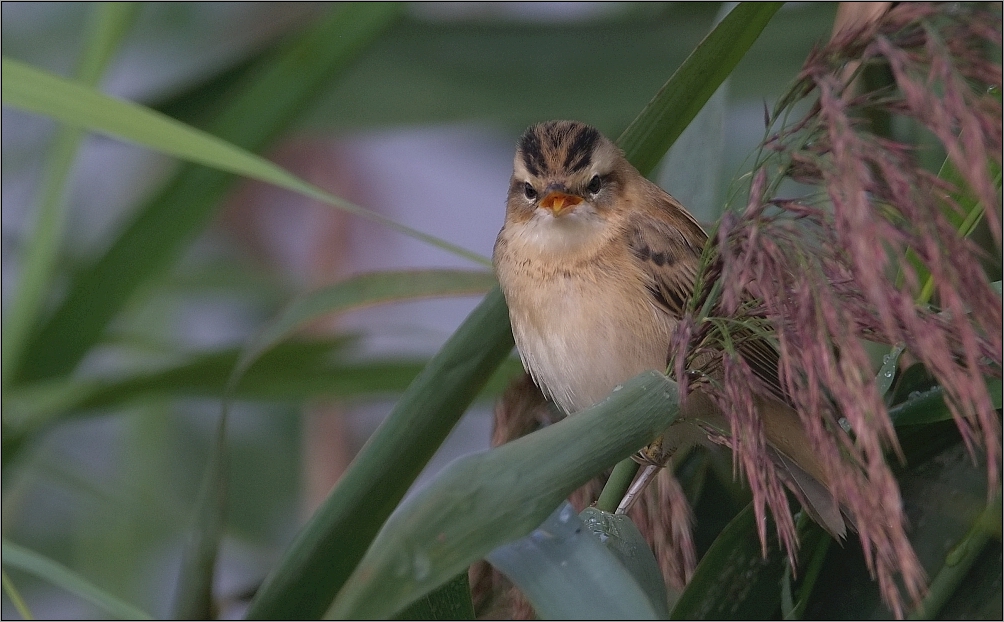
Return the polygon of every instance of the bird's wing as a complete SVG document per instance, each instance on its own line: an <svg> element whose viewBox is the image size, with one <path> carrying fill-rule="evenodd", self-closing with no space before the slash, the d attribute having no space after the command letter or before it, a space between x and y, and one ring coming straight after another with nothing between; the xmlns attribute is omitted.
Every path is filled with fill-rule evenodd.
<svg viewBox="0 0 1004 622"><path fill-rule="evenodd" d="M647 287L657 304L673 317L682 317L688 301L692 294L699 266L699 259L707 236L687 213L667 196L656 212L642 211L633 214L627 229L627 240L632 256L647 277Z"/></svg>
<svg viewBox="0 0 1004 622"><path fill-rule="evenodd" d="M632 216L627 231L628 244L634 257L648 278L647 286L658 306L674 318L682 317L693 291L701 255L707 236L691 215L670 196L660 191L658 195L649 197L650 204L657 209L640 211ZM778 352L770 342L747 329L736 327L731 337L738 353L775 398L784 403L789 402L778 378Z"/></svg>
<svg viewBox="0 0 1004 622"><path fill-rule="evenodd" d="M778 366L779 353L769 339L750 328L734 325L730 331L730 337L737 352L773 397L758 400L758 408L764 421L765 433L771 445L771 455L780 468L782 478L786 480L815 520L837 538L843 538L846 529L841 510L826 486L826 474L812 450L798 417L779 381ZM667 194L652 199L657 210L641 211L633 216L627 229L628 243L633 256L647 277L647 286L658 306L673 317L682 317L693 291L702 252L707 237L695 220ZM716 358L704 372L714 375L721 374L721 358Z"/></svg>

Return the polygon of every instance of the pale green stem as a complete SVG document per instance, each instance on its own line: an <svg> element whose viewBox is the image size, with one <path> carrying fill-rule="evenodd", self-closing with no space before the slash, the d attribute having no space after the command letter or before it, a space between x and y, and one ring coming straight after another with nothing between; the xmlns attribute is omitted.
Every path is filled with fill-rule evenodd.
<svg viewBox="0 0 1004 622"><path fill-rule="evenodd" d="M614 512L630 486L638 470L641 465L630 458L626 458L615 466L598 499L596 505L597 509L610 513Z"/></svg>
<svg viewBox="0 0 1004 622"><path fill-rule="evenodd" d="M24 620L35 620L31 612L10 579L6 571L0 569L0 579L2 579L2 584L4 592L8 595L18 612Z"/></svg>

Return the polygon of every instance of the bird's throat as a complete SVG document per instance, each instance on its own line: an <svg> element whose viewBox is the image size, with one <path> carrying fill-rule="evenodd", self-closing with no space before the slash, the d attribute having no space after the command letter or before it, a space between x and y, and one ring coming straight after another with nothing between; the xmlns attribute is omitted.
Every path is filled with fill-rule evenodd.
<svg viewBox="0 0 1004 622"><path fill-rule="evenodd" d="M581 209L558 216L540 211L531 219L513 227L507 240L514 250L519 256L560 265L566 265L578 263L599 252L602 247L611 241L612 227L594 214L590 214Z"/></svg>

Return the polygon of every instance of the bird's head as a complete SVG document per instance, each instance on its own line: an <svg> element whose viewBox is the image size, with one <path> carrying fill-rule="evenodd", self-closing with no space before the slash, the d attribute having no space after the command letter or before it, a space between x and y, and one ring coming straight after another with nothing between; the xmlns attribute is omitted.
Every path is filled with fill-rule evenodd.
<svg viewBox="0 0 1004 622"><path fill-rule="evenodd" d="M518 222L564 220L607 220L613 215L623 188L625 159L620 149L591 126L573 121L550 121L532 126L520 138L514 160L514 171L510 183L507 206L509 219Z"/></svg>

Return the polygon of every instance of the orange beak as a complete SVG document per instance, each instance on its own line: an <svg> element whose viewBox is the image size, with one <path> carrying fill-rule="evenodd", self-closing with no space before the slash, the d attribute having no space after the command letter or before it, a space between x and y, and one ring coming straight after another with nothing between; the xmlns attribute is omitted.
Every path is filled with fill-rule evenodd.
<svg viewBox="0 0 1004 622"><path fill-rule="evenodd" d="M583 201L581 197L558 191L553 191L544 197L540 202L540 206L546 209L551 210L554 216L559 216L571 211Z"/></svg>

